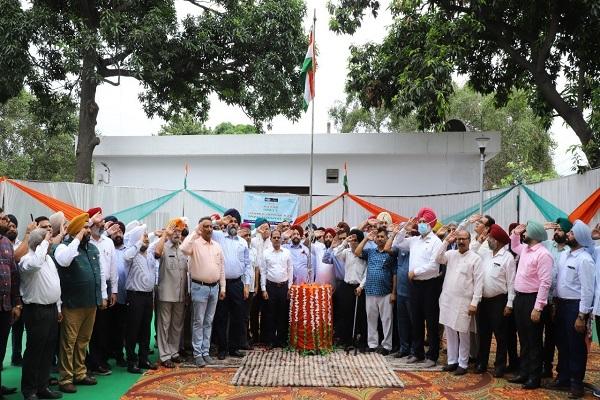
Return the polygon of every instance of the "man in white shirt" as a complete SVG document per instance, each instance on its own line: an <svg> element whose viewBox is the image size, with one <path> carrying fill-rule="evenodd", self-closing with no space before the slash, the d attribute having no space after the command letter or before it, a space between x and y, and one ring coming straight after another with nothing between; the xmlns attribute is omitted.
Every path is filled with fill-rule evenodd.
<svg viewBox="0 0 600 400"><path fill-rule="evenodd" d="M483 274L481 268L481 257L469 249L470 235L468 231L461 230L448 235L438 250L436 262L447 265L442 292L439 298L440 314L439 324L444 325L447 341L448 364L444 367L444 371L452 372L456 375L463 375L467 373L470 345L470 334L474 326L472 318L476 313L478 305L481 299L483 284ZM458 245L458 250L446 250L449 244L455 241Z"/></svg>
<svg viewBox="0 0 600 400"><path fill-rule="evenodd" d="M21 258L19 265L20 277L20 288L23 304L23 318L26 329L27 339L23 362L21 385L21 390L25 399L46 398L59 398L61 394L48 389L52 362L58 337L58 331L55 325L59 319L59 306L61 291L59 275L53 260L48 254L50 244L51 232L45 229L37 228L30 233L28 244L29 249L27 254Z"/></svg>
<svg viewBox="0 0 600 400"><path fill-rule="evenodd" d="M261 269L261 286L263 299L266 301L265 314L267 343L269 347L284 347L287 345L289 320L288 319L288 293L293 281L293 267L289 250L281 247L281 232L276 230L271 233L271 241L273 248L265 251L264 256L264 260Z"/></svg>
<svg viewBox="0 0 600 400"><path fill-rule="evenodd" d="M106 297L102 297L108 300L108 307L114 306L117 300L118 286L118 278L115 249L114 245L111 239L104 234L104 228L105 222L103 217L101 208L97 207L91 209L87 212L93 224L90 227L91 234L90 243L97 246L100 256L101 279L104 281L103 290L106 290ZM107 307L107 309L97 311L92 334L89 346L89 351L86 361L89 369L96 375L111 375L111 370L108 360L110 351L108 342L110 334L109 318L110 312ZM119 227L114 226L113 231ZM111 232L106 232L110 235Z"/></svg>
<svg viewBox="0 0 600 400"><path fill-rule="evenodd" d="M416 355L409 357L407 363L423 362L426 356L424 367L432 367L436 365L439 355L439 298L441 291L442 281L439 262L436 261L436 255L443 242L431 231L437 222L437 217L434 211L429 208L423 207L417 214L417 228L419 236L406 237L406 232L413 231L414 219L410 220L402 229L397 228L393 231L396 235L392 247L410 251L409 262L409 278L412 283L410 291L412 324L413 328L413 344ZM429 342L429 348L426 355L424 351L425 324L426 322Z"/></svg>
<svg viewBox="0 0 600 400"><path fill-rule="evenodd" d="M341 316L339 320L339 336L342 345L349 346L353 344L352 329L353 329L355 308L356 306L356 330L355 335L361 335L357 345L362 349L366 348L367 339L366 295L357 295L356 290L365 278L366 274L366 262L361 258L355 255L354 252L359 243L363 241L364 237L363 232L357 229L352 229L348 237L338 246L333 251L334 256L345 265L344 279L337 287L339 314Z"/></svg>
<svg viewBox="0 0 600 400"><path fill-rule="evenodd" d="M477 312L477 325L480 338L478 357L478 363L475 373L482 374L487 371L492 336L492 332L496 340L496 352L494 377L502 377L505 371L507 358L507 347L506 343L507 333L507 317L512 313L513 301L515 296L514 285L516 270L515 261L507 246L510 241L508 234L498 225L494 224L490 227L487 242L491 253L484 252L482 256L483 284L482 299Z"/></svg>
<svg viewBox="0 0 600 400"><path fill-rule="evenodd" d="M251 240L250 248L254 250L256 258L255 268L256 272L256 282L257 291L250 306L250 327L253 343L266 342L265 330L261 328L264 326L264 307L265 305L260 286L260 267L263 263L264 259L264 251L273 247L269 238L271 233L270 226L267 220L263 218L257 218L255 222L255 228L256 234Z"/></svg>

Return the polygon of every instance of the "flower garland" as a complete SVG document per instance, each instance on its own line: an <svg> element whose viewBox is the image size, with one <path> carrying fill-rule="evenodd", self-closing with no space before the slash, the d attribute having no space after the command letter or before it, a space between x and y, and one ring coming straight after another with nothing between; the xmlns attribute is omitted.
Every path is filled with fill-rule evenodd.
<svg viewBox="0 0 600 400"><path fill-rule="evenodd" d="M301 352L304 354L326 353L332 351L333 340L332 335L333 331L332 326L332 285L306 284L300 285L293 285L290 291L290 335L290 348Z"/></svg>

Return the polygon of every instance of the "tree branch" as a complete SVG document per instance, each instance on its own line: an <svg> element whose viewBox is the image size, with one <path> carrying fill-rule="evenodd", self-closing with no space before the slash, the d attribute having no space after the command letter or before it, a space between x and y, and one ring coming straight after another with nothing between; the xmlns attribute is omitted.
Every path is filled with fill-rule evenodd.
<svg viewBox="0 0 600 400"><path fill-rule="evenodd" d="M128 50L109 58L105 58L99 57L98 61L100 66L105 67L123 62L128 56L132 54L132 50Z"/></svg>
<svg viewBox="0 0 600 400"><path fill-rule="evenodd" d="M136 71L131 70L116 68L118 69L113 69L105 68L101 67L103 68L99 68L98 73L101 77L106 78L118 76L117 77L123 76L124 77L132 77L136 78L137 76L135 72Z"/></svg>
<svg viewBox="0 0 600 400"><path fill-rule="evenodd" d="M552 46L555 40L558 28L557 1L553 0L550 6L550 20L547 33L537 52L536 61L536 71L541 72L545 70L545 63L549 55Z"/></svg>
<svg viewBox="0 0 600 400"><path fill-rule="evenodd" d="M203 4L198 0L184 0L204 10L205 11L214 13L219 15L223 15L223 13L219 11L207 6Z"/></svg>
<svg viewBox="0 0 600 400"><path fill-rule="evenodd" d="M117 82L114 82L108 79L104 78L103 77L102 82L107 83L113 86L119 86L120 84L120 74L117 78Z"/></svg>

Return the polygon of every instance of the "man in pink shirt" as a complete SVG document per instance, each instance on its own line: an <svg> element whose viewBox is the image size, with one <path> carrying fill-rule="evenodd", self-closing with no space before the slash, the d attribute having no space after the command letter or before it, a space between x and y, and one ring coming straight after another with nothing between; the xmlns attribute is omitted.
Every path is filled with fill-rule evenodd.
<svg viewBox="0 0 600 400"><path fill-rule="evenodd" d="M542 312L547 302L549 290L552 282L553 257L541 242L547 239L547 234L542 224L531 220L525 225L520 225L514 229L511 238L511 248L520 257L514 285L516 295L513 306L521 351L520 373L508 382L523 384L523 389L535 389L540 387L542 368L543 333ZM520 235L525 232L522 245L520 241Z"/></svg>
<svg viewBox="0 0 600 400"><path fill-rule="evenodd" d="M221 246L215 241L211 240L213 227L210 217L202 217L194 232L188 235L180 247L183 253L189 256L188 267L191 278L191 295L193 307L192 322L192 342L195 362L198 367L203 367L213 362L209 355L212 324L218 299L225 299L225 287L224 258Z"/></svg>

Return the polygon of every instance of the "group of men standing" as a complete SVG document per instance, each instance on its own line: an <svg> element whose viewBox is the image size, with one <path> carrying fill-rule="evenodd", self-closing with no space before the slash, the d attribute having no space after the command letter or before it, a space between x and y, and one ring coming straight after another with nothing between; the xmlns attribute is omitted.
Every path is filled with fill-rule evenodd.
<svg viewBox="0 0 600 400"><path fill-rule="evenodd" d="M289 289L291 285L312 282L333 285L334 338L337 344L390 355L430 368L438 363L442 334L446 337L448 358L444 370L459 375L467 373L470 358L476 362L474 373L487 372L492 336L496 339L495 378L514 371L511 381L531 390L539 387L543 377L553 376L554 348L559 348L554 388L569 390L571 398L582 397L587 355L586 341L591 315L600 315L600 285L595 280L600 267L600 251L594 245L600 234L580 221L559 220L543 225L533 221L504 230L488 215L475 215L459 224L440 225L433 209L423 208L405 224L394 224L388 212L372 217L352 229L342 221L334 228L303 227L285 221L273 229L268 221L259 218L253 226L242 223L238 210L230 209L221 216L202 217L194 228L183 218L173 218L164 229L148 233L146 226L136 221L126 225L112 217L104 217L101 208L93 208L66 223L63 213L38 218L28 225L23 241L16 240L16 218L0 213L0 288L2 299L0 314L0 347L5 348L11 324L22 316L27 336L21 387L25 399L62 397L48 387L53 360L58 359L59 391L73 394L79 385L96 385L95 375L110 375L109 357L133 374L158 367L149 361L152 318L154 314L160 365L170 369L181 362L189 341L195 364L200 367L214 363L213 358L244 357L243 351L260 342L271 348L287 346L288 335ZM12 390L0 386L5 394Z"/></svg>

